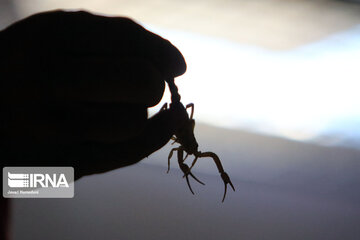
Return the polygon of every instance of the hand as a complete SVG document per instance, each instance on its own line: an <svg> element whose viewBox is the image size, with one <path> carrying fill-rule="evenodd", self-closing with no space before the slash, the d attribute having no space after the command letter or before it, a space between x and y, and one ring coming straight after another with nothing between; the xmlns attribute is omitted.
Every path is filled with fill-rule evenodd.
<svg viewBox="0 0 360 240"><path fill-rule="evenodd" d="M160 137L148 136L162 141L153 149L144 143L140 144L138 139L147 137L151 120L147 119L147 108L156 105L162 97L165 85L164 80L178 76L185 72L186 66L183 56L170 42L148 31L128 18L96 16L86 12L74 12L55 11L37 14L15 23L0 33L0 47L2 53L0 57L0 96L2 157L8 165L68 165L78 167L78 177L87 174L106 171L137 162L166 143L170 131ZM157 123L153 126L160 127Z"/></svg>

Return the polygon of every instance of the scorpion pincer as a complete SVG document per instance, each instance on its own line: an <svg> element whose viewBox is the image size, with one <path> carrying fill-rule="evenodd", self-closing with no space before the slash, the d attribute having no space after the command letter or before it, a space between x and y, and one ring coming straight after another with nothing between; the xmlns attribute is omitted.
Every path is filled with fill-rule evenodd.
<svg viewBox="0 0 360 240"><path fill-rule="evenodd" d="M178 143L181 145L180 146L172 149L169 154L168 159L168 168L167 173L170 169L170 160L176 150L177 152L178 164L183 173L185 178L186 178L187 184L192 194L194 194L189 181L189 175L202 185L206 185L196 177L195 177L191 171L198 159L198 158L209 157L213 159L224 183L225 187L224 194L222 200L223 203L226 197L227 189L227 184L230 184L231 188L235 191L235 189L228 175L224 170L221 162L219 158L215 153L211 152L204 152L198 151L198 144L195 138L194 134L195 120L193 119L194 109L194 103L187 104L185 109L184 105L180 101L181 98L178 92L178 90L174 82L174 79L168 79L167 81L171 94L171 101L170 108L176 108L185 111L187 119L183 125L177 129L174 135L171 139L175 142L171 144ZM190 167L186 164L184 162L189 155L194 155L195 157ZM166 102L160 111L167 109L167 104ZM186 109L191 108L190 118L186 110ZM186 152L186 155L184 159L184 152Z"/></svg>

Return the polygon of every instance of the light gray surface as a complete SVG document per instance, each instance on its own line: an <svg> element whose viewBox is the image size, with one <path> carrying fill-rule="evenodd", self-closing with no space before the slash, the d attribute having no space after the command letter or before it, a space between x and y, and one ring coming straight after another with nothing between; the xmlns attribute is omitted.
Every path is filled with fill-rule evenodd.
<svg viewBox="0 0 360 240"><path fill-rule="evenodd" d="M38 199L34 200L16 199L14 206L14 240L27 239L70 239L213 239L322 239L339 239L356 240L360 235L358 224L360 220L360 210L358 206L297 193L255 184L241 182L234 177L233 181L237 188L237 193L230 192L224 204L220 203L222 187L218 178L202 175L198 175L207 183L206 187L196 187L197 196L192 196L182 180L178 171L174 174L166 175L163 168L140 165L135 167L117 171L106 175L80 180L76 186L76 199L58 200L50 200Z"/></svg>

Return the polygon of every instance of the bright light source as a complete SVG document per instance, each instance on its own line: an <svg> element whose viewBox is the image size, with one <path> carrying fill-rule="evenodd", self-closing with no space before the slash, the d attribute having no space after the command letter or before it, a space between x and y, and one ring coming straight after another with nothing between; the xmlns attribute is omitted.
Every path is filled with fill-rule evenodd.
<svg viewBox="0 0 360 240"><path fill-rule="evenodd" d="M360 125L360 109L359 86L360 72L356 69L360 58L360 26L345 32L332 36L326 39L289 51L270 51L222 40L189 33L150 27L152 31L156 32L173 42L185 56L188 66L188 72L176 81L184 103L195 102L195 116L197 120L219 126L233 128L247 128L269 134L279 135L298 140L307 140L315 137L320 134L336 133L345 136L350 134L360 137L360 128L348 128L348 122Z"/></svg>

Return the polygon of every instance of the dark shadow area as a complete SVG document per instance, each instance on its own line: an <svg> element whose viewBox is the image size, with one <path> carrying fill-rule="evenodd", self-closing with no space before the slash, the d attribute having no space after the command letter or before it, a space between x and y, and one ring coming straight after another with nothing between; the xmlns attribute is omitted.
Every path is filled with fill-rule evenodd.
<svg viewBox="0 0 360 240"><path fill-rule="evenodd" d="M12 23L17 19L16 12L14 8L13 3L11 0L0 0L0 30L2 30ZM9 215L10 207L10 202L9 200L2 197L1 196L0 205L0 239L8 239L9 237L9 225L10 219ZM3 161L3 158L0 159Z"/></svg>

